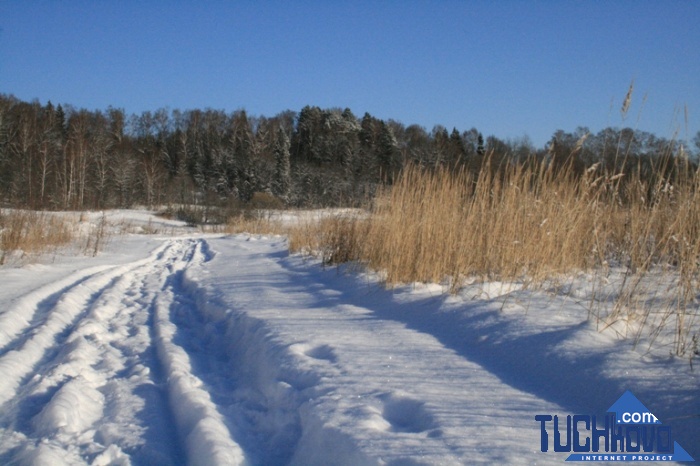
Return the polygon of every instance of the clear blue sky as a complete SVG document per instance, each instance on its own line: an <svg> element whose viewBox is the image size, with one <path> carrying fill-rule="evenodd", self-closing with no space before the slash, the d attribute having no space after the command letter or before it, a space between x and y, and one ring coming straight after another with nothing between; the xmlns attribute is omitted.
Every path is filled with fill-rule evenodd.
<svg viewBox="0 0 700 466"><path fill-rule="evenodd" d="M0 92L26 100L69 104L94 110L115 106L130 113L161 108L247 110L249 114L271 116L288 109L299 111L304 105L350 108L358 117L367 112L379 118L419 124L429 130L436 124L466 130L472 127L505 139L527 135L539 147L558 129L572 131L578 126L588 126L594 131L623 124L619 110L630 82L635 79L633 103L625 124L669 138L678 130L680 138L692 138L700 128L700 1L410 1L130 1L60 1L0 0Z"/></svg>

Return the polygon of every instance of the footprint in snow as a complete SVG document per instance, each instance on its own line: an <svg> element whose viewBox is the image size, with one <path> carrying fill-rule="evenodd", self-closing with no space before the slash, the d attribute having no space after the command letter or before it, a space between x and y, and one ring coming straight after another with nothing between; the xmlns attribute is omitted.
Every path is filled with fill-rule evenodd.
<svg viewBox="0 0 700 466"><path fill-rule="evenodd" d="M337 362L337 356L334 350L331 346L327 345L321 345L309 349L304 352L305 355L309 357L314 359L327 361L333 363Z"/></svg>
<svg viewBox="0 0 700 466"><path fill-rule="evenodd" d="M382 417L391 425L390 430L394 432L415 433L419 433L427 431L435 427L435 421L433 416L426 407L424 402L404 395L393 392L378 396L382 403Z"/></svg>

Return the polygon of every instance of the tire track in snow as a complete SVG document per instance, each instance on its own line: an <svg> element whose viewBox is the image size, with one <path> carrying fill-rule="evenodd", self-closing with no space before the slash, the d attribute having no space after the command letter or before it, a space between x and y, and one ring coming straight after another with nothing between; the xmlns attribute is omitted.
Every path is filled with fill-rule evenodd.
<svg viewBox="0 0 700 466"><path fill-rule="evenodd" d="M247 462L254 465L281 465L290 464L302 432L300 409L305 399L315 390L316 376L312 373L298 374L292 361L278 359L279 354L270 351L267 329L261 322L248 318L244 313L220 307L216 298L200 287L197 278L208 274L207 268L189 268L170 277L175 298L171 307L170 317L177 330L172 340L188 354L192 373L205 384L208 395L222 417L222 421L244 449ZM218 462L213 459L207 464L231 464L231 461ZM208 242L203 245L204 252L208 251ZM304 388L310 389L304 394Z"/></svg>
<svg viewBox="0 0 700 466"><path fill-rule="evenodd" d="M168 279L165 287L155 300L155 321L154 326L157 352L167 377L168 393L170 404L178 429L179 435L185 446L187 454L187 463L193 465L213 465L217 464L234 465L245 464L245 454L239 445L232 439L228 428L202 380L193 374L190 356L182 347L174 342L178 328L171 320L172 311L178 307L177 298L181 276L189 264L207 262L209 251L202 241L191 250L189 259L173 266L173 273ZM186 309L194 313L196 309Z"/></svg>
<svg viewBox="0 0 700 466"><path fill-rule="evenodd" d="M100 273L115 267L109 266L98 266L71 274L69 277L46 285L20 298L13 307L0 315L0 356L10 350L22 344L22 339L27 337L27 328L39 326L47 317L51 310L56 306L59 299L68 291Z"/></svg>
<svg viewBox="0 0 700 466"><path fill-rule="evenodd" d="M341 376L342 369L336 367L337 356L330 345L290 344L290 340L276 333L266 320L256 318L251 310L263 307L282 319L289 306L294 306L299 294L306 294L308 289L285 282L288 277L280 277L277 261L288 254L286 249L269 254L266 248L249 247L238 239L226 244L233 249L225 249L225 269L188 270L183 276L181 298L187 299L182 307L197 310L198 315L188 312L174 313L173 318L181 332L178 339L191 354L194 372L207 382L211 395L246 452L251 463L257 465L280 465L337 464L358 465L383 464L367 457L358 449L352 438L337 428L320 425L315 414L316 401L332 394L336 387L325 385L322 381ZM269 275L266 286L258 287L255 282L259 274ZM320 322L305 319L305 325L315 326ZM281 299L269 300L272 295ZM192 345L205 343L199 348ZM302 333L308 329L297 328Z"/></svg>
<svg viewBox="0 0 700 466"><path fill-rule="evenodd" d="M99 295L109 288L117 277L129 274L135 269L153 260L153 257L133 263L113 268L80 279L64 291L52 307L43 312L46 317L36 328L19 336L13 348L0 357L0 372L3 376L0 386L0 407L13 396L18 387L43 360L50 359L66 338L70 332L87 313ZM163 252L158 249L154 255L156 259Z"/></svg>
<svg viewBox="0 0 700 466"><path fill-rule="evenodd" d="M110 432L109 411L114 412L114 400L129 393L119 392L117 372L126 369L124 356L118 346L121 340L126 344L130 336L138 338L140 326L134 318L143 307L125 297L138 294L138 270L147 272L161 259L169 245L165 244L154 251L149 258L110 269L106 272L92 276L66 291L53 308L46 310L44 322L26 336L23 343L0 359L5 368L14 363L10 379L0 380L0 391L6 400L11 397L10 388L16 387L16 395L1 408L0 425L7 430L4 434L12 436L16 447L12 452L0 452L0 459L9 458L20 463L31 463L47 461L53 464L82 464L80 458L86 455L94 457L100 451L97 442L109 442L114 434ZM136 366L130 376L143 381L148 378L148 367ZM115 460L122 456L119 448L114 446L112 452ZM99 419L103 428L95 430L94 425ZM32 446L37 440L41 441L37 447ZM139 347L132 341L132 349Z"/></svg>
<svg viewBox="0 0 700 466"><path fill-rule="evenodd" d="M179 464L204 464L215 460L221 464L241 464L244 454L230 436L201 382L189 372L187 354L172 342L173 328L168 316L174 300L172 279L189 265L206 261L210 255L205 242L192 240L172 240L166 242L147 259L79 278L51 303L47 300L38 314L44 314L41 324L27 334L18 334L12 348L0 358L0 372L8 376L0 380L0 398L4 403L0 412L0 436L4 437L0 459L3 463L96 464ZM62 283L54 283L45 289L61 287Z"/></svg>

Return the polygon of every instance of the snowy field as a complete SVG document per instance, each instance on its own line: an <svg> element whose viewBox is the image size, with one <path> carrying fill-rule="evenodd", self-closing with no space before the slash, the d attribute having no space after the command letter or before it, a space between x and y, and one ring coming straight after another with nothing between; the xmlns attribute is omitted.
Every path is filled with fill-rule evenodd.
<svg viewBox="0 0 700 466"><path fill-rule="evenodd" d="M199 234L178 222L157 219L144 212L110 212L108 221L126 226L96 258L59 252L30 263L0 267L0 464L183 465L371 465L562 464L569 454L551 451L542 453L539 414L603 414L628 389L664 424L672 427L674 440L696 459L700 457L700 362L692 371L687 358L669 358L668 351L648 352L611 331L598 332L585 306L569 297L494 283L467 287L458 296L447 296L439 285L407 285L387 292L374 275L323 267L313 260L288 254L285 237Z"/></svg>

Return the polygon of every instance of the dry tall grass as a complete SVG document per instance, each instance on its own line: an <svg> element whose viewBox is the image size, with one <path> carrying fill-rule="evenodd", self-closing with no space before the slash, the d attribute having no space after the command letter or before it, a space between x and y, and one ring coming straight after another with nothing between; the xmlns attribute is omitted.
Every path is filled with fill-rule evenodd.
<svg viewBox="0 0 700 466"><path fill-rule="evenodd" d="M597 165L577 177L569 165L555 169L553 164L543 161L513 164L497 168L487 160L480 172L436 170L432 171L411 167L405 169L392 188L379 195L370 219L335 218L297 230L290 236L290 250L315 250L328 262L355 260L384 273L388 285L410 282L449 282L452 291L457 292L466 279L517 281L534 286L559 275L584 270L604 275L612 265L627 270L614 298L616 302L612 313L603 316L606 324L621 320L651 320L652 309L638 299L641 286L648 286L652 272L666 271L666 282L673 295L657 319L656 326L675 325L676 353L681 354L688 347L697 312L692 310L698 290L700 247L700 174L686 170L676 170L673 178L660 176L650 181L636 174L605 173ZM659 173L670 172L659 166Z"/></svg>
<svg viewBox="0 0 700 466"><path fill-rule="evenodd" d="M342 214L329 216L301 223L288 229L290 251L316 255L320 257L324 264L337 264L355 261L362 261L365 250L363 243L366 239L366 234L370 224L366 218L361 218L355 215L346 215Z"/></svg>
<svg viewBox="0 0 700 466"><path fill-rule="evenodd" d="M538 279L573 268L584 268L590 265L592 250L590 240L595 229L594 202L581 202L587 195L575 181L565 176L555 177L543 165L537 168L515 165L505 168L501 174L485 168L477 176L465 171L455 174L442 170L431 173L409 167L379 207L367 235L370 240L366 256L369 266L387 271L387 283L414 281L438 282L449 277L456 291L463 277L479 276L486 280Z"/></svg>
<svg viewBox="0 0 700 466"><path fill-rule="evenodd" d="M203 231L207 231L231 234L247 233L252 234L279 235L287 233L287 228L280 222L261 214L243 212L239 215L230 217L225 224L209 228L203 227Z"/></svg>
<svg viewBox="0 0 700 466"><path fill-rule="evenodd" d="M18 252L23 255L45 252L67 244L73 239L74 231L72 225L64 219L44 213L31 211L9 211L0 213L0 264L5 263L9 253Z"/></svg>
<svg viewBox="0 0 700 466"><path fill-rule="evenodd" d="M96 256L107 243L112 233L108 229L108 222L104 213L93 227L83 218L85 214L71 213L56 213L20 210L0 211L0 265L5 264L10 257L21 260L49 252L56 252L59 248L73 245L85 254Z"/></svg>

